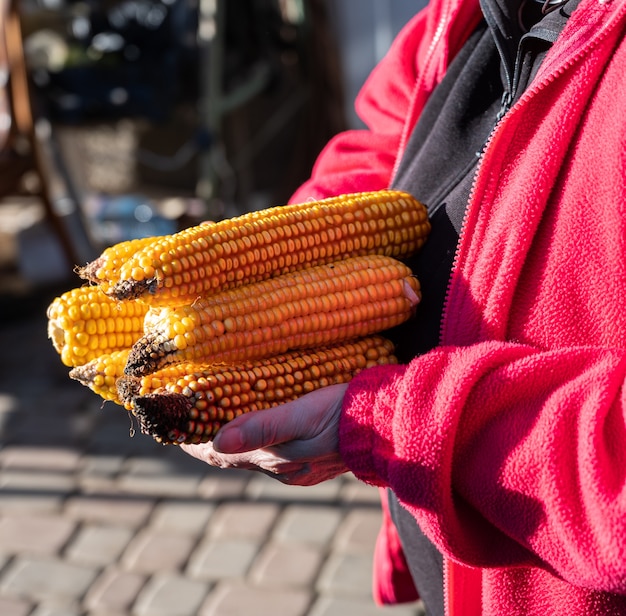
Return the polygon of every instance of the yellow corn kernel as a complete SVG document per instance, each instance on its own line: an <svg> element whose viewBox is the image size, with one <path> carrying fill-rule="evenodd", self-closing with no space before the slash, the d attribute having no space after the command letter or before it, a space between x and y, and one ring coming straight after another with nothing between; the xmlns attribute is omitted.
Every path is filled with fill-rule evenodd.
<svg viewBox="0 0 626 616"><path fill-rule="evenodd" d="M106 293L117 299L139 298L153 305L182 305L216 292L304 268L365 254L382 254L399 258L410 256L421 248L430 230L426 208L407 193L396 191L377 191L338 196L320 201L274 207L249 213L210 225L199 225L169 236L157 238L125 259L116 255L114 249L82 270L80 275L101 285ZM111 267L109 262L121 262L121 266Z"/></svg>
<svg viewBox="0 0 626 616"><path fill-rule="evenodd" d="M396 362L391 342L379 336L373 336L354 341L308 351L297 351L254 361L237 364L202 365L186 363L176 364L142 377L125 376L118 380L119 399L138 419L141 431L163 444L199 443L211 440L221 426L242 414L272 407L324 386L348 382L364 368Z"/></svg>
<svg viewBox="0 0 626 616"><path fill-rule="evenodd" d="M82 365L74 367L69 373L70 378L78 381L99 395L105 400L109 400L121 405L123 405L119 398L116 385L117 381L123 374L124 369L128 356L128 349L124 349L104 354Z"/></svg>
<svg viewBox="0 0 626 616"><path fill-rule="evenodd" d="M126 370L127 374L137 376L154 371L170 363L190 362L205 363L230 363L270 356L296 349L311 348L369 335L391 328L410 318L420 295L419 283L406 265L390 257L378 255L368 255L310 268L228 290L186 306L156 309L154 316L145 317L145 335L132 346Z"/></svg>
<svg viewBox="0 0 626 616"><path fill-rule="evenodd" d="M116 301L107 296L98 287L86 286L73 289L54 299L47 309L48 325L48 334L56 351L60 354L62 362L69 367L83 364L101 355L117 350L130 347L143 334L143 319L148 309L143 303L131 301ZM108 319L105 314L111 315Z"/></svg>

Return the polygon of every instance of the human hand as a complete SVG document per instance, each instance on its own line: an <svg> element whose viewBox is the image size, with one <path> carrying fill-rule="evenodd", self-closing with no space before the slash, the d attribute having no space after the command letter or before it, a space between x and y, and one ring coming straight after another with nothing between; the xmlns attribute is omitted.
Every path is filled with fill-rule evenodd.
<svg viewBox="0 0 626 616"><path fill-rule="evenodd" d="M221 428L212 442L195 445L180 445L186 453L213 466L224 468L240 468L259 471L290 485L313 485L334 477L348 470L338 451L338 426L342 403L347 384L338 384L322 388L292 401L270 409L249 413L238 417Z"/></svg>

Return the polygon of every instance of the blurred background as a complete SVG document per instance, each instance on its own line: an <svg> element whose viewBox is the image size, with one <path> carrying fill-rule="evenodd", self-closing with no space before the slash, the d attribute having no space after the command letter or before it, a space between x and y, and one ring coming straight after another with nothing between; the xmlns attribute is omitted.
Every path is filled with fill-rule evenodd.
<svg viewBox="0 0 626 616"><path fill-rule="evenodd" d="M353 110L353 99L372 67L382 57L400 27L415 13L419 0L119 0L1 0L9 37L16 39L1 64L12 71L1 76L4 95L0 141L4 179L0 194L19 202L17 207L0 208L0 239L5 251L17 251L20 271L37 282L65 274L68 264L86 263L108 245L130 238L167 233L208 218L214 220L285 202L307 176L318 153L334 133L361 125Z"/></svg>
<svg viewBox="0 0 626 616"><path fill-rule="evenodd" d="M370 594L371 561L380 518L379 493L347 475L313 488L288 488L262 476L208 468L173 447L164 447L135 432L129 415L69 379L46 334L46 308L54 297L81 283L73 269L97 256L107 246L126 239L169 233L206 219L216 220L284 202L308 176L316 156L332 134L361 125L352 108L355 94L400 29L424 3L419 0L0 0L0 615L5 616L223 616L254 613L258 616L422 615L421 603L388 609L375 607Z"/></svg>

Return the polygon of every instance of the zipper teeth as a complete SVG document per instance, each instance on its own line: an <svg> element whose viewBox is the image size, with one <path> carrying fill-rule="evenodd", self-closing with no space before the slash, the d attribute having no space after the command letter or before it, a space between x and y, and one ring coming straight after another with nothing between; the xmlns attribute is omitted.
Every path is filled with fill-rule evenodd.
<svg viewBox="0 0 626 616"><path fill-rule="evenodd" d="M605 29L600 34L573 56L564 64L548 75L540 82L528 88L509 111L517 109L563 74L598 45L613 31L619 18L626 10L626 4L624 4L614 18L612 26ZM443 305L442 316L440 323L439 342L443 343L444 331L449 309L449 299L454 273L457 269L460 256L461 239L465 231L470 208L466 207L452 265L452 274L449 279ZM495 123L481 151L472 183L468 200L468 204L474 200L478 179L481 174L485 152L494 141L499 130L503 123L506 112ZM596 0L601 4L608 4L609 0Z"/></svg>
<svg viewBox="0 0 626 616"><path fill-rule="evenodd" d="M448 559L444 556L443 567L443 587L444 609L444 616L452 616L448 613L450 612L449 587L449 569L450 565Z"/></svg>

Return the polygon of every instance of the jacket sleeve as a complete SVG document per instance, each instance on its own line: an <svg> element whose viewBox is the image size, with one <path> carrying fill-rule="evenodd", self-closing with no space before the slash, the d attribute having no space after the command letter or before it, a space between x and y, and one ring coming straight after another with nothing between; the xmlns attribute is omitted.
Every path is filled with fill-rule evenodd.
<svg viewBox="0 0 626 616"><path fill-rule="evenodd" d="M315 163L310 179L300 187L292 197L290 202L302 202L312 199L320 199L344 193L386 189L389 185L416 83L417 70L425 26L427 21L424 14L418 14L403 29L384 58L371 73L355 101L355 109L367 128L360 130L349 130L334 137L323 150Z"/></svg>
<svg viewBox="0 0 626 616"><path fill-rule="evenodd" d="M352 471L363 480L379 486L389 486L416 518L421 527L444 553L469 565L482 567L528 565L544 567L574 584L598 590L626 593L626 507L625 400L626 352L588 347L548 351L506 342L485 342L463 347L441 347L402 366L386 366L365 371L354 379L347 392L340 431L340 450Z"/></svg>

